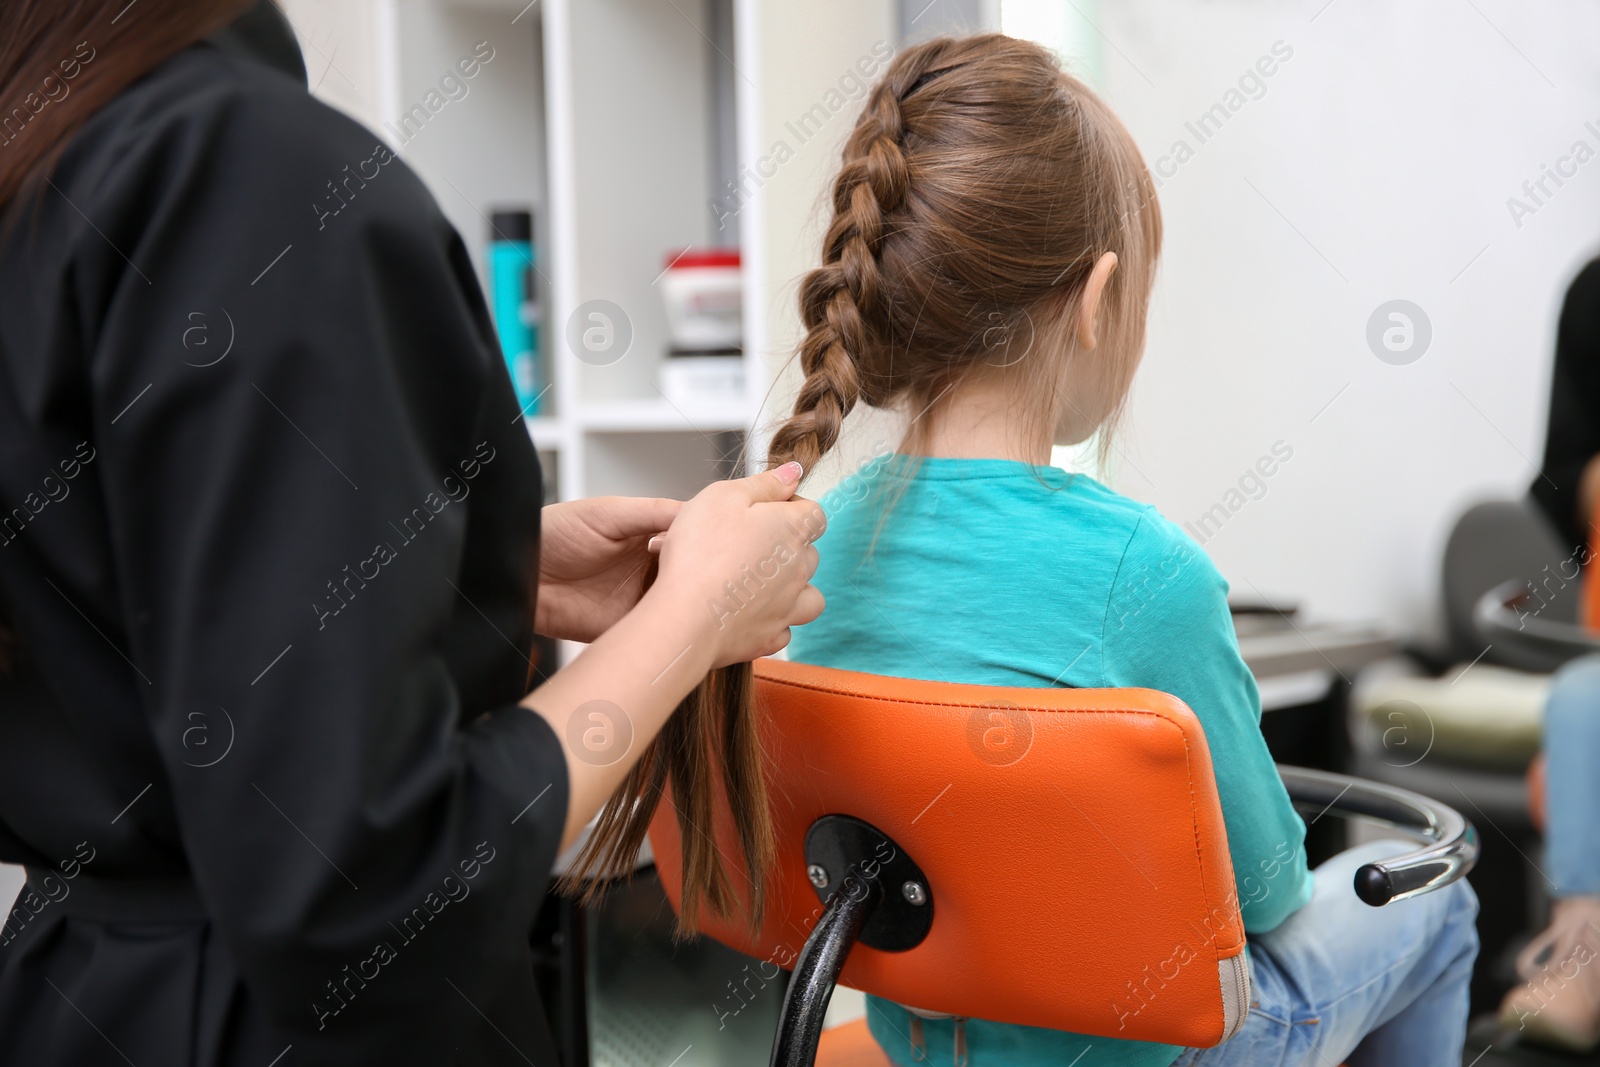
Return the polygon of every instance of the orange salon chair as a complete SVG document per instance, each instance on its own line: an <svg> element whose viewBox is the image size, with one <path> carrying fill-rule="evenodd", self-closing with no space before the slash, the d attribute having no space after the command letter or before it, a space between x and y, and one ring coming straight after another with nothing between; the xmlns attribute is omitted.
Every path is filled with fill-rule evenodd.
<svg viewBox="0 0 1600 1067"><path fill-rule="evenodd" d="M752 934L741 921L704 920L705 933L750 956L792 970L771 1057L773 1067L815 1064L828 1001L838 981L933 1016L967 1017L1188 1046L1212 1047L1236 1033L1248 1013L1251 982L1231 862L1207 744L1195 714L1172 695L1141 689L1011 688L904 680L766 659L756 664L756 683L779 852L762 929ZM1477 859L1477 832L1456 811L1404 790L1315 771L1282 768L1291 798L1311 811L1366 816L1426 839L1424 848L1358 870L1353 891L1375 907L1459 880ZM675 908L681 891L681 832L671 804L663 803L649 831L660 879ZM830 1034L828 1063L860 1065L884 1061L858 1024ZM741 855L723 808L715 830L724 857Z"/></svg>

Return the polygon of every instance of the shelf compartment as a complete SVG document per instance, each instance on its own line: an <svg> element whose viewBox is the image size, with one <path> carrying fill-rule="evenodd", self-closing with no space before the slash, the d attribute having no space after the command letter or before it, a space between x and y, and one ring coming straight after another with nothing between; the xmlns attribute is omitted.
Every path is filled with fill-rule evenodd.
<svg viewBox="0 0 1600 1067"><path fill-rule="evenodd" d="M710 434L732 431L746 431L753 421L743 405L722 404L703 406L678 406L660 397L634 400L617 400L589 403L580 407L579 423L584 431L592 433L680 432Z"/></svg>

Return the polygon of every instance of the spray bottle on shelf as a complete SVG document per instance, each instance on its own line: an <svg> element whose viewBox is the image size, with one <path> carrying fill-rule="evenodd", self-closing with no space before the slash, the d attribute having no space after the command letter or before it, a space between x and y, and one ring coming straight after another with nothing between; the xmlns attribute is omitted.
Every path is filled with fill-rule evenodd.
<svg viewBox="0 0 1600 1067"><path fill-rule="evenodd" d="M545 406L543 395L548 383L539 357L538 316L534 271L533 220L531 212L520 210L500 210L492 213L488 260L491 305L497 333L522 413L529 417L539 415Z"/></svg>

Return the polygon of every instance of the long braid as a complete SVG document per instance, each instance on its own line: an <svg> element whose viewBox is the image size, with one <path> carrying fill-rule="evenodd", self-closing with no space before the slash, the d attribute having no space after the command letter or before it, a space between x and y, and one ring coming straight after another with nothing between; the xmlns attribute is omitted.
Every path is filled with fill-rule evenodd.
<svg viewBox="0 0 1600 1067"><path fill-rule="evenodd" d="M638 851L668 781L681 830L683 891L678 916L679 933L694 932L701 907L722 918L737 910L740 895L715 844L713 766L719 766L732 820L746 869L747 888L745 916L752 929L759 926L764 909L766 876L776 856L750 663L714 670L683 703L602 814L600 824L566 881L574 889L584 875L615 873ZM904 134L899 95L918 81L943 56L941 49L928 49L920 62L907 65L877 86L843 151L843 167L833 189L834 216L823 241L823 265L808 274L801 288L801 315L808 332L798 355L806 376L792 415L775 433L768 455L771 466L796 458L809 470L836 444L844 419L864 393L857 364L869 344L867 318L878 313L882 289L878 253L887 232L885 217L904 201L910 174L900 141ZM596 881L582 887L587 899L599 892Z"/></svg>
<svg viewBox="0 0 1600 1067"><path fill-rule="evenodd" d="M889 216L905 202L911 178L902 142L905 133L901 99L945 59L947 48L924 49L914 62L895 67L872 91L853 133L844 146L841 168L833 187L833 217L823 240L822 264L808 273L800 286L801 320L807 331L798 351L804 377L790 417L775 431L769 449L769 467L796 459L810 471L837 442L845 418L864 394L873 395L875 383L862 377L861 362L872 342L868 322L881 315L882 286L879 253L890 230Z"/></svg>
<svg viewBox="0 0 1600 1067"><path fill-rule="evenodd" d="M746 867L745 917L753 929L759 926L764 909L766 876L776 857L753 690L753 669L747 662L715 670L683 702L601 812L596 829L562 881L562 888L592 903L603 890L602 878L626 873L668 788L681 829L682 893L678 911L678 933L694 933L702 906L721 918L737 911L740 896L715 841L713 768L719 767L732 821ZM924 48L916 61L900 66L875 87L842 154L842 167L833 189L834 216L823 239L822 265L809 273L801 285L800 310L807 333L798 353L805 377L790 418L776 430L769 449L770 466L796 459L811 470L837 442L844 419L873 383L863 384L858 365L869 344L868 318L881 312L880 250L888 230L885 216L903 204L910 181L903 149L902 95L940 62L947 48Z"/></svg>
<svg viewBox="0 0 1600 1067"><path fill-rule="evenodd" d="M777 429L769 448L770 467L795 459L811 470L837 442L844 419L864 393L857 362L869 345L867 320L878 312L881 292L878 252L886 235L885 215L901 205L909 186L909 170L900 142L904 132L899 93L916 83L939 58L939 50L929 50L921 63L910 65L876 86L843 152L843 166L834 187L834 216L823 241L823 265L809 273L801 285L801 315L808 332L798 354L806 376L790 419ZM743 662L713 672L674 718L681 726L662 732L666 739L690 734L702 742L698 751L680 749L669 770L680 824L699 829L682 833L683 894L679 910L679 931L693 931L701 903L722 917L737 906L737 896L713 841L713 797L704 761L716 741L726 797L740 801L729 808L750 879L747 918L753 930L760 925L765 899L765 876L775 860L776 846L772 831L751 665ZM654 805L648 794L634 815Z"/></svg>

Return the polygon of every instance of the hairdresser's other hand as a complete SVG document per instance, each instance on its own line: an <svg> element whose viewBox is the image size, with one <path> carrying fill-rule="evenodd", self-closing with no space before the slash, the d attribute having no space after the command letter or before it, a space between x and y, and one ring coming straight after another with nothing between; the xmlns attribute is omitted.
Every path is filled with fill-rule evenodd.
<svg viewBox="0 0 1600 1067"><path fill-rule="evenodd" d="M637 604L644 590L644 578L653 557L646 547L651 537L667 529L678 515L681 502L662 498L601 497L547 505L542 511L539 585L535 620L537 632L553 637L585 642L593 641Z"/></svg>
<svg viewBox="0 0 1600 1067"><path fill-rule="evenodd" d="M792 498L803 471L797 463L742 479L716 482L685 503L667 534L659 540L660 573L652 592L689 607L691 640L709 642L712 666L719 667L777 653L789 643L790 629L819 617L825 604L821 593L808 583L817 569L818 553L812 542L824 531L826 521L821 507L811 500Z"/></svg>

